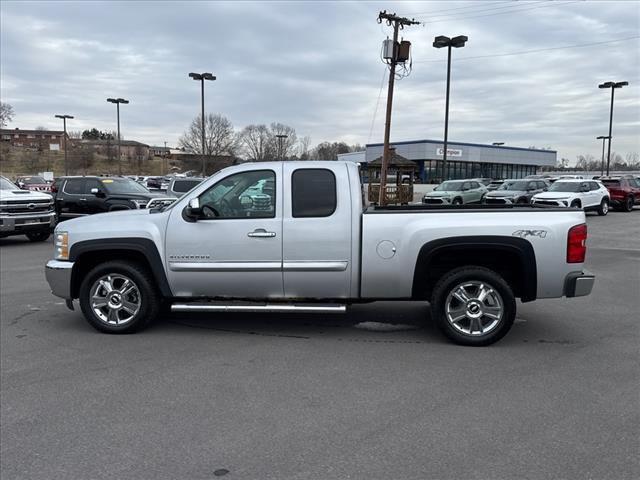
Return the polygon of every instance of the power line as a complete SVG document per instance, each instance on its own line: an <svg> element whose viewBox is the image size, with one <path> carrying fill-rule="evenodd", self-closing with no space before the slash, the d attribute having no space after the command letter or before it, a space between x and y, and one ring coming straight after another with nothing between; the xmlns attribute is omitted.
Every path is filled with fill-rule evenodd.
<svg viewBox="0 0 640 480"><path fill-rule="evenodd" d="M632 36L608 41L587 43L567 46L551 47L538 49L503 53L464 57L459 58L455 61L459 61L495 57L501 57L517 55L521 55L540 52L556 50L576 48L581 48L591 46L603 45L613 43L634 39L640 38L640 35ZM414 63L432 63L441 62L445 60L415 60Z"/></svg>
<svg viewBox="0 0 640 480"><path fill-rule="evenodd" d="M448 22L469 19L486 17L493 16L516 13L535 9L552 7L569 4L582 2L585 0L572 0L574 1L558 2L547 2L543 5L538 5L526 8L514 9L507 11L480 15L468 16L456 17L448 19L429 21L422 22L424 25L428 24Z"/></svg>
<svg viewBox="0 0 640 480"><path fill-rule="evenodd" d="M477 13L481 13L495 10L516 9L524 7L528 7L534 4L549 3L551 0L539 0L535 1L531 1L526 3L514 2L508 5L504 5L504 1L502 5L489 8L485 8L487 4L483 4L481 7L477 6L471 7L472 9L465 11L453 13L443 13L434 15L433 13L415 14L415 16L443 17L458 16ZM442 10L442 12L452 11L453 9L448 10Z"/></svg>
<svg viewBox="0 0 640 480"><path fill-rule="evenodd" d="M386 77L387 72L387 68L385 68L383 72L382 78L381 80L379 92L375 108L368 139L368 143L372 142L371 141L376 119L382 92L384 85L384 81Z"/></svg>

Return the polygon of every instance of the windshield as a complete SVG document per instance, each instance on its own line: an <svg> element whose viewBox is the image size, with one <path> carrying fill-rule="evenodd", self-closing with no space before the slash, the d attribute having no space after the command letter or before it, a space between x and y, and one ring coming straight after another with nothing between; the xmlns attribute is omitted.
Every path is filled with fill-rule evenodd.
<svg viewBox="0 0 640 480"><path fill-rule="evenodd" d="M42 177L38 176L35 176L31 177L24 177L20 178L20 182L27 185L32 184L47 184L46 180Z"/></svg>
<svg viewBox="0 0 640 480"><path fill-rule="evenodd" d="M579 192L581 184L580 182L569 182L557 181L551 185L548 190L550 192Z"/></svg>
<svg viewBox="0 0 640 480"><path fill-rule="evenodd" d="M506 182L501 185L498 189L499 190L514 191L526 191L529 183L528 181L515 181L513 182Z"/></svg>
<svg viewBox="0 0 640 480"><path fill-rule="evenodd" d="M12 183L4 177L0 177L0 190L18 190L17 186Z"/></svg>
<svg viewBox="0 0 640 480"><path fill-rule="evenodd" d="M172 190L179 193L186 193L200 183L202 180L197 179L193 180L175 180L173 185Z"/></svg>
<svg viewBox="0 0 640 480"><path fill-rule="evenodd" d="M107 179L100 181L105 188L110 194L145 194L150 192L145 187L130 179L126 178L119 178L115 179Z"/></svg>
<svg viewBox="0 0 640 480"><path fill-rule="evenodd" d="M442 191L461 191L463 183L464 182L457 182L447 181L435 188L435 190Z"/></svg>

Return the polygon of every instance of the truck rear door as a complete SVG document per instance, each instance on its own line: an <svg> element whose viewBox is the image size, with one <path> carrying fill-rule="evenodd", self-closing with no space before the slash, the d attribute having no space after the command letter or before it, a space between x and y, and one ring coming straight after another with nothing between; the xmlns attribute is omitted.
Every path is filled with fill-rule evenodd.
<svg viewBox="0 0 640 480"><path fill-rule="evenodd" d="M283 162L283 192L286 192L283 199L283 273L285 298L346 298L355 296L356 292L351 292L352 250L352 242L360 239L352 239L353 223L352 212L350 184L346 164L339 162L328 167L326 163L315 165L310 161L308 167L300 164Z"/></svg>

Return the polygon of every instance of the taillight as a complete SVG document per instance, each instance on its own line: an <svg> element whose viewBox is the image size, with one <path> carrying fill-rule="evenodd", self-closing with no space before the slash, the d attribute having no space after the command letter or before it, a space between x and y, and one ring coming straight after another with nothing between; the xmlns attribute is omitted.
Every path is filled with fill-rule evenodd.
<svg viewBox="0 0 640 480"><path fill-rule="evenodd" d="M587 224L581 224L571 227L568 233L567 246L567 263L583 263L585 259L586 254Z"/></svg>

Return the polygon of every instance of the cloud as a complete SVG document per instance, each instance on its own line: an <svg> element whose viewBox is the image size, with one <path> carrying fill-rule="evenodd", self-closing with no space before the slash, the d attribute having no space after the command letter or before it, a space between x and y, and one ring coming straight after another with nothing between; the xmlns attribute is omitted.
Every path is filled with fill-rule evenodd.
<svg viewBox="0 0 640 480"><path fill-rule="evenodd" d="M119 95L132 101L121 109L122 135L152 144L174 144L199 110L199 85L186 77L189 71L212 71L219 79L206 85L206 110L224 114L239 128L251 123L283 122L294 127L300 136L309 135L314 143L342 140L352 143L379 142L383 136L386 86L380 82L385 68L379 57L381 41L392 33L388 27L375 22L382 3L356 2L5 2L0 3L0 96L17 111L13 126L60 128L53 115L66 112L76 117L69 125L74 131L86 128L115 129L115 111L105 98ZM413 72L396 84L392 124L392 140L442 138L447 52L431 48L434 35L468 35L468 46L453 51L450 138L457 141L482 142L503 141L512 146L549 146L568 159L587 152L597 156L601 145L594 137L608 133L609 92L596 88L601 81L628 80L632 85L616 93L613 149L622 152L640 151L640 43L638 39L598 46L483 58L472 57L605 41L638 35L640 15L636 2L609 1L606 9L592 2L535 2L540 8L526 10L528 3L485 4L477 2L397 2L392 5L404 14L435 12L417 17L421 22L439 21L407 28L400 34L412 42Z"/></svg>

